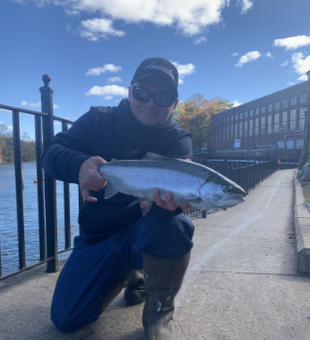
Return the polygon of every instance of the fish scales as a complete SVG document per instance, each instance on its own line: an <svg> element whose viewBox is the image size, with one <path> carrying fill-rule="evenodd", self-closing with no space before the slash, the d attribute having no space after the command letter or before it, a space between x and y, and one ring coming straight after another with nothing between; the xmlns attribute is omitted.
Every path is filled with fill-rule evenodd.
<svg viewBox="0 0 310 340"><path fill-rule="evenodd" d="M205 181L205 179L201 177L197 171L189 174L188 171L188 167L180 166L183 162L181 161L177 163L177 171L174 162L158 161L132 161L120 161L109 163L102 171L104 177L111 181L116 188L121 189L123 193L129 194L138 197L144 197L149 199L153 198L153 193L154 189L158 189L161 193L162 198L165 199L165 192L171 192L174 196L174 200L183 200L187 198L191 199L195 199L199 197L199 188Z"/></svg>

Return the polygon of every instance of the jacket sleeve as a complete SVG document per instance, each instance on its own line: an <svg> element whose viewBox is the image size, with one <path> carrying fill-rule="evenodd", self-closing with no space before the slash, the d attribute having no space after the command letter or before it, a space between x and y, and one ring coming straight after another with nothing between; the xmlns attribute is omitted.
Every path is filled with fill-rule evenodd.
<svg viewBox="0 0 310 340"><path fill-rule="evenodd" d="M97 115L93 112L89 111L77 120L66 133L62 132L58 133L54 138L50 146L45 151L43 155L43 161L44 171L50 176L56 179L73 183L78 183L78 176L80 167L83 162L90 157L92 157L92 148L94 136L94 130L93 125Z"/></svg>

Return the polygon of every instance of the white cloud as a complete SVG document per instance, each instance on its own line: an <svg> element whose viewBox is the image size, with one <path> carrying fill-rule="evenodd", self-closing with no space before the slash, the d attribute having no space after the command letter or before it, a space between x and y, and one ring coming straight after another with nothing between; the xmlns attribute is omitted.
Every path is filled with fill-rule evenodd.
<svg viewBox="0 0 310 340"><path fill-rule="evenodd" d="M191 74L195 72L195 70L196 66L193 64L192 63L184 64L183 65L178 63L179 62L173 62L172 60L172 64L178 69L179 75L179 84L183 84L184 82L184 77Z"/></svg>
<svg viewBox="0 0 310 340"><path fill-rule="evenodd" d="M235 52L236 53L231 54L231 56L239 56L239 53Z"/></svg>
<svg viewBox="0 0 310 340"><path fill-rule="evenodd" d="M113 21L109 19L104 19L94 18L96 19L91 19L84 21L81 22L81 26L79 30L81 37L85 38L92 41L98 41L98 39L103 38L108 38L108 36L121 37L125 35L126 34L124 31L120 31L113 28Z"/></svg>
<svg viewBox="0 0 310 340"><path fill-rule="evenodd" d="M285 83L289 86L293 86L297 84L294 82L289 82Z"/></svg>
<svg viewBox="0 0 310 340"><path fill-rule="evenodd" d="M233 107L236 107L241 105L243 104L237 101L239 100L234 100L233 105Z"/></svg>
<svg viewBox="0 0 310 340"><path fill-rule="evenodd" d="M37 107L41 107L41 102L33 103L29 103L26 101L22 101L20 105L24 106ZM57 104L53 103L53 107L54 109L58 109L60 107Z"/></svg>
<svg viewBox="0 0 310 340"><path fill-rule="evenodd" d="M267 52L265 56L272 59L275 57L270 53L272 52Z"/></svg>
<svg viewBox="0 0 310 340"><path fill-rule="evenodd" d="M244 65L243 64L256 60L261 57L261 53L258 51L252 51L245 54L246 55L241 56L238 62L235 66L240 68Z"/></svg>
<svg viewBox="0 0 310 340"><path fill-rule="evenodd" d="M122 82L122 79L120 77L116 76L117 77L112 77L108 78L107 82L109 83Z"/></svg>
<svg viewBox="0 0 310 340"><path fill-rule="evenodd" d="M296 53L292 54L292 59L293 67L295 70L295 72L302 76L307 74L306 73L310 70L310 55L306 57L304 57L303 53ZM303 77L302 80L304 80L304 79ZM297 79L300 80L300 78ZM306 80L307 80L307 78L305 79Z"/></svg>
<svg viewBox="0 0 310 340"><path fill-rule="evenodd" d="M249 0L239 0L238 2L241 7L242 7L242 11L241 14L245 14L246 12L252 8L253 4L253 2Z"/></svg>
<svg viewBox="0 0 310 340"><path fill-rule="evenodd" d="M101 67L92 68L87 71L86 76L90 76L88 75L94 76L98 76L103 73L110 72L114 73L122 70L122 67L120 66L114 66L116 65L109 63L111 64L106 64Z"/></svg>
<svg viewBox="0 0 310 340"><path fill-rule="evenodd" d="M283 67L287 66L289 61L287 60L284 62L279 66Z"/></svg>
<svg viewBox="0 0 310 340"><path fill-rule="evenodd" d="M37 107L41 107L41 102L33 103L29 103L26 101L22 101L20 105L25 106Z"/></svg>
<svg viewBox="0 0 310 340"><path fill-rule="evenodd" d="M62 123L58 121L54 121L54 126L60 126L61 124Z"/></svg>
<svg viewBox="0 0 310 340"><path fill-rule="evenodd" d="M205 43L207 40L207 38L203 36L202 36L195 38L193 41L193 42L195 45L199 45Z"/></svg>
<svg viewBox="0 0 310 340"><path fill-rule="evenodd" d="M112 95L108 95L104 97L103 100L112 100L113 98L113 96Z"/></svg>
<svg viewBox="0 0 310 340"><path fill-rule="evenodd" d="M278 39L274 40L274 46L283 47L287 50L292 50L305 46L310 45L310 36L302 35L297 35L299 36L287 37L289 38Z"/></svg>
<svg viewBox="0 0 310 340"><path fill-rule="evenodd" d="M95 86L85 93L85 95L89 96L93 95L97 96L101 96L105 98L108 96L110 96L107 98L112 99L110 98L115 96L120 97L127 97L128 93L128 89L124 87L121 87L117 85L107 85L102 87L98 86Z"/></svg>
<svg viewBox="0 0 310 340"><path fill-rule="evenodd" d="M301 76L296 80L303 81L307 81L308 80L307 75L303 75Z"/></svg>
<svg viewBox="0 0 310 340"><path fill-rule="evenodd" d="M221 11L230 4L230 0L151 0L147 1L143 0L136 0L132 1L124 0L114 0L112 5L110 0L36 0L37 4L53 4L63 6L68 15L77 15L81 12L100 14L104 18L110 19L92 19L95 20L104 20L99 31L97 26L89 31L89 22L86 29L82 27L81 32L85 38L95 41L102 37L113 36L123 36L125 32L114 29L112 25L116 21L122 21L128 24L136 24L151 23L160 26L168 26L176 28L177 31L187 36L194 36L203 33L208 26L222 22ZM252 0L238 0L238 5L242 7L242 14L246 13L253 5Z"/></svg>
<svg viewBox="0 0 310 340"><path fill-rule="evenodd" d="M10 131L14 130L13 129L13 127L11 126L7 126L6 129Z"/></svg>

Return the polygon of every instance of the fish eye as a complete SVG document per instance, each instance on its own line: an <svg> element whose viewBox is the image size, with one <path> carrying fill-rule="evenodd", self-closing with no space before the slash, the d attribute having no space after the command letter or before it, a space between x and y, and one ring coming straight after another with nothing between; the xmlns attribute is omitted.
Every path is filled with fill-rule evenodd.
<svg viewBox="0 0 310 340"><path fill-rule="evenodd" d="M226 186L225 193L230 193L234 190L233 189L231 186L228 186L227 188Z"/></svg>

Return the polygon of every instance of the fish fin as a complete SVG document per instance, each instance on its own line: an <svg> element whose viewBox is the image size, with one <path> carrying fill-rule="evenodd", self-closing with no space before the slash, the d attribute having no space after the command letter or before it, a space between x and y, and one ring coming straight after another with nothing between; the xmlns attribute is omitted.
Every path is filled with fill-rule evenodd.
<svg viewBox="0 0 310 340"><path fill-rule="evenodd" d="M107 199L111 198L120 192L113 186L113 185L108 182L106 188L105 186L104 198Z"/></svg>
<svg viewBox="0 0 310 340"><path fill-rule="evenodd" d="M154 201L146 200L141 200L140 204L140 208L142 213L142 215L146 215L151 209L153 202Z"/></svg>
<svg viewBox="0 0 310 340"><path fill-rule="evenodd" d="M195 199L189 200L182 200L184 201L180 200L174 202L178 205L184 204L188 204L190 205L192 203L199 203L203 201L199 198Z"/></svg>
<svg viewBox="0 0 310 340"><path fill-rule="evenodd" d="M129 204L126 208L129 208L139 203L144 199L140 198L136 200L135 200Z"/></svg>
<svg viewBox="0 0 310 340"><path fill-rule="evenodd" d="M162 160L167 159L167 157L154 153L148 152L143 158L143 160Z"/></svg>

